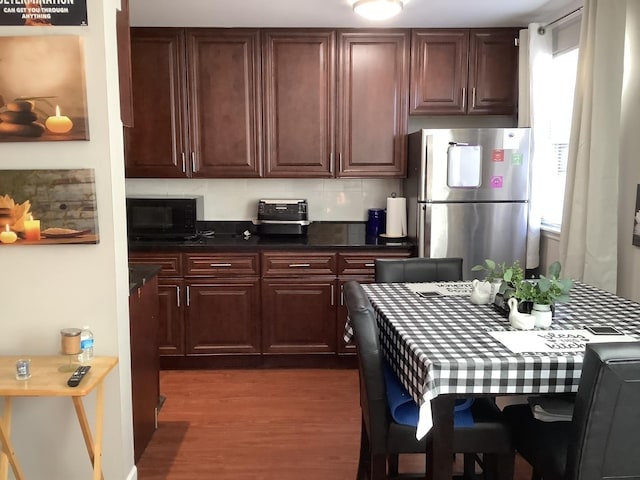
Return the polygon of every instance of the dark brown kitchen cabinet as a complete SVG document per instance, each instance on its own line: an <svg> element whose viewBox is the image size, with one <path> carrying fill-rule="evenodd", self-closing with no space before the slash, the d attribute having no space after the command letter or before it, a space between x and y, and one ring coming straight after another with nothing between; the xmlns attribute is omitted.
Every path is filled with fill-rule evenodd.
<svg viewBox="0 0 640 480"><path fill-rule="evenodd" d="M518 50L517 42L518 30L511 28L499 29L435 29L413 30L411 42L411 114L447 115L468 114L483 114L515 115L517 106Z"/></svg>
<svg viewBox="0 0 640 480"><path fill-rule="evenodd" d="M323 354L336 352L335 324L337 303L336 280L336 254L323 252L262 252L262 324L263 336L262 349L264 354Z"/></svg>
<svg viewBox="0 0 640 480"><path fill-rule="evenodd" d="M177 178L240 177L260 177L261 153L261 126L259 77L259 31L255 29L191 29L169 28L133 28L131 37L132 61L133 107L137 125L126 132L125 145L126 177L173 177Z"/></svg>
<svg viewBox="0 0 640 480"><path fill-rule="evenodd" d="M167 252L148 253L144 252L129 253L129 261L133 263L159 265L161 269L158 275L158 348L161 356L181 356L185 354L184 312L185 298L185 285L182 276L182 257L181 253Z"/></svg>
<svg viewBox="0 0 640 480"><path fill-rule="evenodd" d="M287 29L283 30L265 30L263 40L263 87L265 123L265 176L280 177L401 177L405 175L405 137L407 126L409 71L409 30L303 30Z"/></svg>
<svg viewBox="0 0 640 480"><path fill-rule="evenodd" d="M185 320L186 355L247 354L260 354L260 302L259 257L257 253L193 254L185 254L186 307Z"/></svg>
<svg viewBox="0 0 640 480"><path fill-rule="evenodd" d="M339 354L355 354L355 344L351 343L347 344L344 340L344 327L346 323L347 315L347 311L343 293L344 284L349 281L356 281L363 284L374 282L375 276L375 258L408 258L412 254L408 251L398 250L391 252L372 251L354 252L342 252L338 254L339 297L339 304L337 312L336 334L337 340L337 349Z"/></svg>
<svg viewBox="0 0 640 480"><path fill-rule="evenodd" d="M409 56L410 34L408 30L397 29L373 30L344 30L338 32L338 52L337 147L337 177L403 177L406 173L406 142L409 89Z"/></svg>
<svg viewBox="0 0 640 480"><path fill-rule="evenodd" d="M159 378L159 365L158 346L156 337L158 326L158 276L153 276L142 286L130 294L129 299L131 357L132 405L134 447L134 461L138 461L152 437L156 428L157 408L160 395Z"/></svg>
<svg viewBox="0 0 640 480"><path fill-rule="evenodd" d="M336 33L332 30L267 29L263 31L262 54L265 148L264 177L332 177L334 173L333 163L335 139L335 53Z"/></svg>
<svg viewBox="0 0 640 480"><path fill-rule="evenodd" d="M295 354L336 353L335 327L336 305L336 282L334 278L293 278L287 279L262 279L262 292L263 354Z"/></svg>
<svg viewBox="0 0 640 480"><path fill-rule="evenodd" d="M240 279L236 278L219 279L188 279L187 284L187 292L188 298L186 323L186 355L217 354L256 354L260 354L259 289L259 279L255 278Z"/></svg>
<svg viewBox="0 0 640 480"><path fill-rule="evenodd" d="M131 86L131 58L130 35L129 0L120 0L121 7L116 14L116 28L119 80L121 121L125 127L133 127L133 102Z"/></svg>
<svg viewBox="0 0 640 480"><path fill-rule="evenodd" d="M183 306L185 303L185 286L184 281L180 278L160 278L158 287L159 303L159 349L160 355L165 356L185 355L185 348L184 313Z"/></svg>
<svg viewBox="0 0 640 480"><path fill-rule="evenodd" d="M411 257L411 249L393 249L365 250L264 250L181 252L177 251L131 252L129 258L131 263L153 264L162 267L158 276L159 311L158 316L158 344L161 368L204 368L233 366L253 367L261 365L278 366L300 365L331 366L348 364L355 351L353 345L346 345L343 338L346 315L342 287L346 281L353 280L368 284L374 280L374 259Z"/></svg>

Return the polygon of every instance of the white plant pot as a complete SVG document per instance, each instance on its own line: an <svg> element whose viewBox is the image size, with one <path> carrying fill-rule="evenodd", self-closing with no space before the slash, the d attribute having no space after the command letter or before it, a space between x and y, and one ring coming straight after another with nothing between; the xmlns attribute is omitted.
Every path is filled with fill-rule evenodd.
<svg viewBox="0 0 640 480"><path fill-rule="evenodd" d="M475 278L472 282L472 291L470 297L471 302L475 304L486 304L490 303L491 289L491 284L485 281L480 281Z"/></svg>
<svg viewBox="0 0 640 480"><path fill-rule="evenodd" d="M535 327L540 328L547 328L551 325L552 321L552 313L550 305L538 304L533 303L532 314L535 320Z"/></svg>
<svg viewBox="0 0 640 480"><path fill-rule="evenodd" d="M491 284L491 292L489 301L492 303L495 301L496 294L498 293L501 285L502 284L502 280L494 280Z"/></svg>

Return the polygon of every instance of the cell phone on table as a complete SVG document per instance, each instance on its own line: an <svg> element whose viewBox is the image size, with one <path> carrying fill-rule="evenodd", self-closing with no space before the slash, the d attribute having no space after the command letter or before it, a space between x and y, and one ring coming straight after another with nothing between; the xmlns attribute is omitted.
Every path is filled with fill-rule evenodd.
<svg viewBox="0 0 640 480"><path fill-rule="evenodd" d="M585 326L584 328L588 331L595 335L623 335L623 333L616 328L612 326Z"/></svg>
<svg viewBox="0 0 640 480"><path fill-rule="evenodd" d="M437 297L441 295L439 292L433 291L424 291L422 292L418 292L418 295L422 297L427 298Z"/></svg>

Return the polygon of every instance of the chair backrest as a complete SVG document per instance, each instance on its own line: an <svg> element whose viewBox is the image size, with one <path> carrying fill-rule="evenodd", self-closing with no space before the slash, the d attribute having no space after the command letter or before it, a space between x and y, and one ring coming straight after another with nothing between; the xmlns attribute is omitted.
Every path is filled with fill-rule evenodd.
<svg viewBox="0 0 640 480"><path fill-rule="evenodd" d="M380 345L377 324L373 308L361 285L354 281L348 281L344 287L344 296L349 318L353 329L359 366L360 386L360 400L364 422L369 435L371 454L386 453L386 439L390 422L383 369L383 360Z"/></svg>
<svg viewBox="0 0 640 480"><path fill-rule="evenodd" d="M593 480L623 478L628 480L640 478L640 342L621 342L588 344L584 358L582 374L576 399L572 423L572 437L570 438L567 462L567 480Z"/></svg>
<svg viewBox="0 0 640 480"><path fill-rule="evenodd" d="M375 267L375 282L380 283L407 282L459 281L463 279L462 266L463 259L455 257L447 258L428 258L418 257L416 258L392 259L375 259L374 263Z"/></svg>

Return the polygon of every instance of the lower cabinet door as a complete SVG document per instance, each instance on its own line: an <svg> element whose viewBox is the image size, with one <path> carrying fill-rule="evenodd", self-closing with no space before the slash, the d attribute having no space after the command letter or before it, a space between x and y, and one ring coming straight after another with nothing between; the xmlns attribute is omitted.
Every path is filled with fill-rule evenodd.
<svg viewBox="0 0 640 480"><path fill-rule="evenodd" d="M161 356L169 356L184 355L185 351L183 310L184 298L184 280L177 278L164 278L160 277L158 289L159 305L158 340L159 352Z"/></svg>
<svg viewBox="0 0 640 480"><path fill-rule="evenodd" d="M234 353L249 354L260 354L259 278L248 278L237 279L228 278L216 280L186 280L186 303L185 326L187 355L208 354L224 354Z"/></svg>
<svg viewBox="0 0 640 480"><path fill-rule="evenodd" d="M322 279L296 278L263 279L262 287L263 353L268 354L311 353L336 353L336 333L337 291L335 278Z"/></svg>

